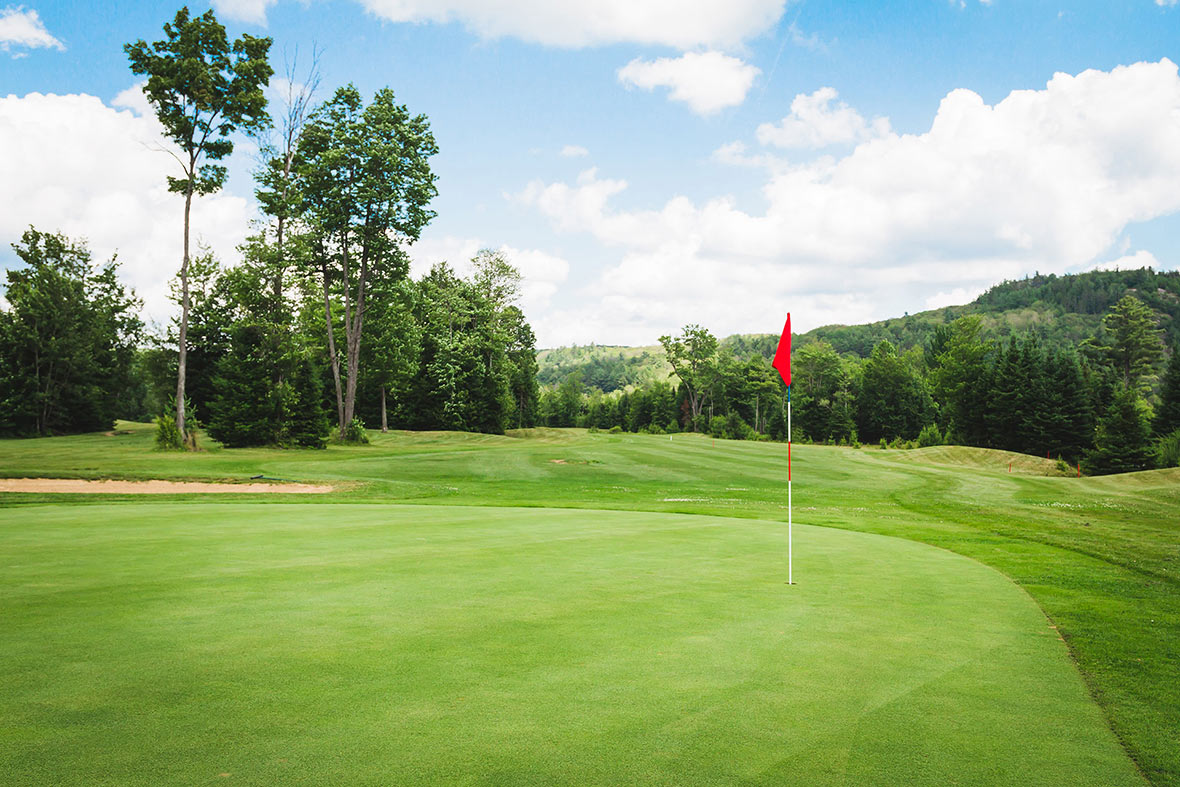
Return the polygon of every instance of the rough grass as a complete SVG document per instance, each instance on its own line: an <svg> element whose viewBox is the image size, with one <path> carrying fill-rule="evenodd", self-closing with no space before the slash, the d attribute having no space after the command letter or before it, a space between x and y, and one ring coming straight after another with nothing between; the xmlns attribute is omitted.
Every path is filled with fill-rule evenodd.
<svg viewBox="0 0 1180 787"><path fill-rule="evenodd" d="M1180 785L1180 592L1180 470L1081 479L1008 472L985 457L955 465L914 452L795 446L795 522L896 536L943 547L998 569L1026 590L1057 625L1103 713L1138 765L1153 783ZM296 481L356 481L352 490L315 500L273 497L303 504L303 510L352 502L604 509L711 515L785 521L786 446L709 440L692 435L656 436L589 434L575 430L547 432L533 438L403 433L376 436L367 447L330 447L326 452L211 449L198 455L152 452L150 428L120 424L132 434L0 442L0 474L15 476L237 479L259 474ZM57 508L84 522L86 507L105 500L126 508L130 517L145 503L134 499L82 495ZM45 502L45 497L2 495L0 506ZM187 517L210 503L178 508ZM195 496L177 496L176 501L198 502Z"/></svg>

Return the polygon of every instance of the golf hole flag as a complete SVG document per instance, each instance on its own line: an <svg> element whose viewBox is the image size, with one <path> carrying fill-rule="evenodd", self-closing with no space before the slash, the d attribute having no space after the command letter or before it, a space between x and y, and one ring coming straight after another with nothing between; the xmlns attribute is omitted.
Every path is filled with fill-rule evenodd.
<svg viewBox="0 0 1180 787"><path fill-rule="evenodd" d="M787 389L788 463L788 584L793 584L793 549L792 526L792 496L791 483L792 479L791 456L791 367L791 326L790 313L788 313L783 331L772 364L780 374Z"/></svg>

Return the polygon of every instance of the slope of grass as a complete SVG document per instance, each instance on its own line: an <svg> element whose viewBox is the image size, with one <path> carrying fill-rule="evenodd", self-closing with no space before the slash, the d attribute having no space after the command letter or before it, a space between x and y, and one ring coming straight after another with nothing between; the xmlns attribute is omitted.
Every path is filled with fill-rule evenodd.
<svg viewBox="0 0 1180 787"><path fill-rule="evenodd" d="M1157 784L1180 784L1180 578L1180 470L1097 478L1046 477L1013 471L962 449L923 459L920 452L795 446L796 522L903 537L943 547L998 569L1023 587L1054 621L1117 735L1149 778ZM575 430L547 431L532 439L504 436L395 433L375 436L372 446L315 452L215 449L195 455L153 453L148 430L134 429L131 434L0 442L0 472L8 476L41 475L81 477L244 478L259 474L292 480L357 482L350 490L313 501L298 500L309 508L341 501L496 506L531 506L632 510L785 520L786 446L710 440L693 435L657 436L590 434ZM0 494L0 506L44 501L42 497ZM71 508L105 499L86 495L70 502Z"/></svg>
<svg viewBox="0 0 1180 787"><path fill-rule="evenodd" d="M0 664L0 767L12 783L265 783L760 784L904 783L1133 785L1141 782L1068 659L1067 650L1030 599L998 573L951 553L899 539L801 525L796 586L783 584L784 528L777 522L668 514L443 506L196 504L184 508L143 503L99 506L34 506L9 511L0 530L0 553L4 554Z"/></svg>

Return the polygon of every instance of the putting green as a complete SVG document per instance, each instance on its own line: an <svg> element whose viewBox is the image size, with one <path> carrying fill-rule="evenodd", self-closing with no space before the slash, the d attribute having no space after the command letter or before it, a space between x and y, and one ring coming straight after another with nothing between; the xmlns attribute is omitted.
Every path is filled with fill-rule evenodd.
<svg viewBox="0 0 1180 787"><path fill-rule="evenodd" d="M674 514L432 506L137 503L5 509L0 524L0 771L13 783L94 784L224 783L711 784L1142 784L1067 657L1066 648L1033 602L1001 574L965 558L910 541L824 528L796 527L796 587L785 586L785 527L779 523Z"/></svg>

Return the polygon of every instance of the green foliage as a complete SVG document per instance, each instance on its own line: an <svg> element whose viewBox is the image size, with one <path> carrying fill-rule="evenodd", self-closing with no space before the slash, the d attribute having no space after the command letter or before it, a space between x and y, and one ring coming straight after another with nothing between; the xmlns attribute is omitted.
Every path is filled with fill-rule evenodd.
<svg viewBox="0 0 1180 787"><path fill-rule="evenodd" d="M853 368L825 342L816 342L801 347L792 354L792 389L793 401L798 413L798 427L806 437L818 441L832 441L847 440L855 428L855 406L853 385Z"/></svg>
<svg viewBox="0 0 1180 787"><path fill-rule="evenodd" d="M1144 470L1153 467L1155 458L1151 447L1147 405L1132 388L1120 388L1116 393L1107 413L1098 423L1094 449L1088 452L1082 462L1086 473L1096 475Z"/></svg>
<svg viewBox="0 0 1180 787"><path fill-rule="evenodd" d="M359 444L369 444L369 440L366 427L363 421L358 417L354 417L347 425L343 432L338 434L337 440L342 443Z"/></svg>
<svg viewBox="0 0 1180 787"><path fill-rule="evenodd" d="M234 150L230 136L234 131L257 132L270 125L264 89L274 71L266 60L273 39L243 35L231 44L212 10L194 18L186 7L182 7L171 22L164 25L165 39L150 45L143 39L123 46L134 74L147 77L144 92L169 138L186 154L184 178L168 177L169 190L177 193L210 194L221 188L226 177L226 167L202 162L222 160Z"/></svg>
<svg viewBox="0 0 1180 787"><path fill-rule="evenodd" d="M1102 320L1108 338L1097 347L1121 376L1124 386L1135 388L1143 393L1150 392L1150 383L1154 376L1154 366L1163 355L1162 331L1157 327L1157 320L1152 310L1137 298L1126 294Z"/></svg>
<svg viewBox="0 0 1180 787"><path fill-rule="evenodd" d="M1155 443L1155 455L1156 465L1163 468L1176 467L1180 466L1180 428L1168 434L1161 437Z"/></svg>
<svg viewBox="0 0 1180 787"><path fill-rule="evenodd" d="M679 378L688 395L693 423L701 415L704 398L708 389L717 377L716 356L718 345L717 339L705 328L691 324L684 327L679 336L661 336L659 340L674 374Z"/></svg>
<svg viewBox="0 0 1180 787"><path fill-rule="evenodd" d="M945 440L937 425L932 423L922 428L917 439L917 443L919 447L925 447L936 446L945 444Z"/></svg>
<svg viewBox="0 0 1180 787"><path fill-rule="evenodd" d="M303 130L293 164L293 188L300 197L298 217L308 228L310 254L303 264L305 274L318 275L323 288L324 320L330 340L329 359L336 385L338 431L345 431L356 410L356 393L363 373L362 336L370 299L377 303L390 297L391 285L405 278L409 264L404 245L415 240L435 213L427 207L438 191L428 159L439 151L425 115L411 115L388 88L379 89L366 107L358 90L352 84L342 87L312 115ZM428 363L440 402L430 416L447 428L495 430L500 426L502 402L464 402L457 357L463 353L451 334L446 341L429 349L434 356ZM335 326L343 324L343 346L336 349ZM379 371L378 378L395 373L388 368ZM493 330L490 324L481 325L485 333Z"/></svg>
<svg viewBox="0 0 1180 787"><path fill-rule="evenodd" d="M47 435L109 429L125 404L123 394L131 388L136 341L143 325L136 314L141 304L119 281L115 259L103 266L93 265L86 244L29 228L13 248L23 265L6 271L5 308L0 308L0 435Z"/></svg>
<svg viewBox="0 0 1180 787"><path fill-rule="evenodd" d="M284 389L272 386L270 380L271 367L268 363L265 332L261 326L246 323L235 326L232 333L231 350L220 362L215 383L217 394L211 404L207 428L210 436L228 447L258 446L278 443L284 419Z"/></svg>
<svg viewBox="0 0 1180 787"><path fill-rule="evenodd" d="M304 357L297 360L289 387L290 392L285 429L284 442L295 447L323 449L330 431L323 403L322 376L320 371L310 359Z"/></svg>
<svg viewBox="0 0 1180 787"><path fill-rule="evenodd" d="M874 350L869 360L865 362L856 399L857 432L864 438L870 440L882 438L890 439L915 437L925 425L933 420L933 403L924 381L904 359L898 356L892 344L883 340Z"/></svg>
<svg viewBox="0 0 1180 787"><path fill-rule="evenodd" d="M1153 428L1155 434L1160 435L1168 434L1180 428L1180 345L1176 345L1171 352L1171 356L1163 382L1160 394L1160 402L1157 408Z"/></svg>
<svg viewBox="0 0 1180 787"><path fill-rule="evenodd" d="M184 448L184 441L176 424L175 417L170 413L164 413L155 418L156 429L155 436L155 444L158 449L165 450L180 450Z"/></svg>

